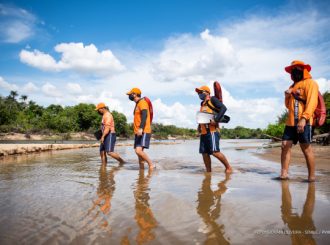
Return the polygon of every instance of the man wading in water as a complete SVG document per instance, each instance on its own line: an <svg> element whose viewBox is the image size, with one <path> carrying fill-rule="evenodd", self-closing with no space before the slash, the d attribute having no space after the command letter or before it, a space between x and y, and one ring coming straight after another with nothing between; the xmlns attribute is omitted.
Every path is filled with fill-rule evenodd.
<svg viewBox="0 0 330 245"><path fill-rule="evenodd" d="M106 107L107 106L103 103L99 103L96 107L97 112L101 115L102 115L102 121L101 125L102 135L100 141L100 154L102 162L102 164L107 164L107 154L122 164L124 161L120 156L119 154L114 152L114 149L116 141L115 125L114 120L112 115Z"/></svg>
<svg viewBox="0 0 330 245"><path fill-rule="evenodd" d="M308 169L308 181L312 182L315 181L315 160L311 145L312 137L313 114L318 104L318 86L309 73L311 69L310 65L306 64L301 61L293 61L290 66L286 67L285 69L291 76L294 83L285 92L285 105L288 110L288 116L282 140L281 165L281 174L279 178L283 180L288 179L288 172L292 145L297 143L299 141L301 149L305 157Z"/></svg>
<svg viewBox="0 0 330 245"><path fill-rule="evenodd" d="M225 155L220 152L220 145L219 147L220 136L218 122L212 121L207 124L199 124L198 129L200 136L200 144L199 153L202 153L203 159L207 172L211 172L211 160L210 155L212 155L220 161L226 168L225 173L231 173L232 169ZM199 97L202 101L201 105L200 112L213 113L212 109L206 104L210 99L210 90L208 86L203 86L195 89ZM213 105L216 106L218 105Z"/></svg>
<svg viewBox="0 0 330 245"><path fill-rule="evenodd" d="M139 160L140 169L144 169L144 162L146 161L149 167L149 170L152 170L154 167L151 160L148 155L144 151L144 149L148 149L150 144L151 134L151 113L150 108L145 98L141 98L141 90L138 88L133 88L127 93L129 100L134 101L136 105L133 113L134 115L134 121L133 126L135 137L134 144L134 148Z"/></svg>

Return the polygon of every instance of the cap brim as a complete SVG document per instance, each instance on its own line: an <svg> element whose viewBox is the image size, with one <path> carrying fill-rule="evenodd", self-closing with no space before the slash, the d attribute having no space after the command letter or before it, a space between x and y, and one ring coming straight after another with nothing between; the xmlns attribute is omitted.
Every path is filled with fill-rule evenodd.
<svg viewBox="0 0 330 245"><path fill-rule="evenodd" d="M196 87L195 92L200 93L198 92L202 92L205 91L198 88L197 89Z"/></svg>

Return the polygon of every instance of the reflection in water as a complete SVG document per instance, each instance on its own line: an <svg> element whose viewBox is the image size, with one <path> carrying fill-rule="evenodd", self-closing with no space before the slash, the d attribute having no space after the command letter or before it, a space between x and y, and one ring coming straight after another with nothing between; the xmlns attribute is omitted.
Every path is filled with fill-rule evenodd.
<svg viewBox="0 0 330 245"><path fill-rule="evenodd" d="M105 228L109 226L109 224L107 216L110 212L111 206L111 200L114 194L115 188L115 179L114 181L115 174L121 167L121 165L114 167L112 167L107 173L107 170L106 165L102 164L100 168L99 175L99 185L97 189L97 194L98 198L97 199L93 201L93 206L88 211L88 217L95 209L97 210L91 221L87 222L90 224L96 220L101 217L103 221L104 222L100 225Z"/></svg>
<svg viewBox="0 0 330 245"><path fill-rule="evenodd" d="M314 232L316 229L314 224L312 215L314 210L315 200L315 183L309 183L308 190L305 202L302 213L300 216L296 213L293 213L292 200L289 188L289 181L282 181L282 207L281 205L282 219L285 225L286 223L291 232L291 240L293 245L298 244L316 244L316 243L312 235L307 232Z"/></svg>
<svg viewBox="0 0 330 245"><path fill-rule="evenodd" d="M225 179L218 184L218 188L215 192L211 188L211 173L205 173L205 178L203 179L202 186L198 194L198 200L197 213L199 214L206 226L204 232L207 236L207 237L204 243L207 244L230 244L227 238L224 237L224 225L217 224L217 219L219 218L221 210L221 195L225 193L227 189L226 184L230 178L230 174L226 174Z"/></svg>
<svg viewBox="0 0 330 245"><path fill-rule="evenodd" d="M135 201L135 212L136 210L135 219L137 224L139 228L139 231L136 238L136 242L139 244L145 243L151 241L155 239L155 235L153 229L157 227L157 222L151 209L149 203L150 196L149 195L149 183L152 175L150 171L148 173L146 177L145 176L144 170L140 170L135 189L134 193Z"/></svg>

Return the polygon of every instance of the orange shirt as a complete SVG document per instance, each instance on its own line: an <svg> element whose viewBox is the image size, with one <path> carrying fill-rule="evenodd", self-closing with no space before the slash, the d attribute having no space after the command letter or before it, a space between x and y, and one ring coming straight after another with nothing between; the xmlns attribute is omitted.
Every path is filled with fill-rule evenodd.
<svg viewBox="0 0 330 245"><path fill-rule="evenodd" d="M108 127L110 128L110 133L114 133L115 132L115 128L114 121L112 114L108 111L107 111L103 114L102 119L102 130L103 132L105 128Z"/></svg>
<svg viewBox="0 0 330 245"><path fill-rule="evenodd" d="M147 102L143 99L140 99L137 103L134 112L134 123L133 127L134 129L134 133L137 134L140 127L141 121L141 114L142 110L147 110L147 117L145 127L143 130L144 133L151 133L150 115L149 106Z"/></svg>
<svg viewBox="0 0 330 245"><path fill-rule="evenodd" d="M199 124L201 129L201 133L202 135L207 134L207 127L209 128L210 132L215 132L217 129L217 127L213 125L207 124ZM200 109L200 112L213 113L212 109L207 106L207 102L203 102Z"/></svg>
<svg viewBox="0 0 330 245"><path fill-rule="evenodd" d="M305 68L304 73L304 80L301 81L294 84L291 91L295 94L298 90L300 93L299 97L306 101L305 105L301 102L298 103L298 120L300 120L303 116L312 126L313 122L313 114L317 106L318 102L318 84L313 80L312 80L310 75ZM292 95L285 97L285 105L288 110L288 117L286 123L287 126L295 126L294 110L295 106L295 99Z"/></svg>

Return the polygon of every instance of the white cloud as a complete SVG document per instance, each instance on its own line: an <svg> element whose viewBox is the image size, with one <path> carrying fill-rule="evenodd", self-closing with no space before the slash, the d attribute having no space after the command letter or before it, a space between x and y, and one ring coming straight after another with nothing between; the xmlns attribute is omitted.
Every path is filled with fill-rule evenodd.
<svg viewBox="0 0 330 245"><path fill-rule="evenodd" d="M55 97L55 98L58 97L62 97L62 95L60 91L53 85L52 84L47 82L47 83L42 86L42 91L46 96Z"/></svg>
<svg viewBox="0 0 330 245"><path fill-rule="evenodd" d="M5 81L3 77L0 76L0 87L4 89L9 91L13 90L15 90L13 91L18 90L18 86L15 84L9 83Z"/></svg>
<svg viewBox="0 0 330 245"><path fill-rule="evenodd" d="M196 105L191 104L189 105L185 105L179 102L176 102L171 105L168 105L162 102L163 101L159 98L153 101L152 100L154 112L154 119L153 121L158 123L162 123L166 125L177 125L183 127L195 128L197 125L195 122L195 118L196 112L199 108L198 101L197 101Z"/></svg>
<svg viewBox="0 0 330 245"><path fill-rule="evenodd" d="M22 62L34 67L36 67L42 70L47 71L59 71L60 69L58 65L51 55L49 55L44 53L37 50L32 51L22 50L19 55Z"/></svg>
<svg viewBox="0 0 330 245"><path fill-rule="evenodd" d="M99 75L110 75L117 72L123 71L125 68L110 50L99 51L94 44L84 46L84 43L62 43L55 46L55 51L61 54L61 58L58 62L50 55L37 50L32 51L24 50L20 52L20 61L41 70L59 72L60 71L69 70L81 73Z"/></svg>
<svg viewBox="0 0 330 245"><path fill-rule="evenodd" d="M23 86L22 91L26 93L34 93L38 91L39 91L39 89L34 83L30 82L29 82Z"/></svg>
<svg viewBox="0 0 330 245"><path fill-rule="evenodd" d="M326 92L330 92L330 80L329 80L325 78L319 78L314 80L318 81L317 82L319 86L319 90L322 94Z"/></svg>
<svg viewBox="0 0 330 245"><path fill-rule="evenodd" d="M66 87L69 93L74 94L80 94L82 92L82 88L81 88L80 84L76 83L67 83Z"/></svg>
<svg viewBox="0 0 330 245"><path fill-rule="evenodd" d="M306 19L306 12L301 12L297 14L281 13L276 16L252 16L241 19L234 23L219 23L226 27L210 31L206 29L197 34L185 34L169 37L164 43L163 49L158 50L140 51L120 50L120 60L109 50L98 51L94 44L85 46L81 43L63 43L56 46L55 51L61 54L60 59L56 59L51 55L37 50L33 51L21 50L21 61L36 68L48 71L65 71L79 73L79 83L74 82L63 84L48 80L57 86L62 93L62 101L67 104L83 102L95 104L102 101L109 105L110 109L122 112L132 121L132 111L135 105L129 102L125 94L131 87L138 87L142 89L143 94L153 99L155 111L155 122L195 128L195 114L199 107L199 101L194 91L195 87L203 85L215 80L220 81L223 87L224 98L231 121L226 127L234 127L239 125L255 128L265 128L269 122L274 122L284 109L282 92L292 83L288 74L284 71L284 67L290 64L292 60L299 59L311 64L313 68L312 75L321 78L317 79L321 91L329 90L329 81L328 77L330 73L328 44L322 37L328 28L329 18L324 16L320 16L314 11L310 11ZM95 79L91 81L87 75L93 74L100 76L99 80ZM77 77L71 80L70 76L64 81L77 81ZM303 18L304 24L300 25Z"/></svg>
<svg viewBox="0 0 330 245"><path fill-rule="evenodd" d="M170 38L166 43L164 49L154 63L154 67L153 67L155 75L161 79L167 81L174 81L179 78L185 78L192 79L193 77L200 76L207 80L210 77L217 77L222 76L228 69L236 66L236 59L234 50L228 39L224 37L211 35L209 30L207 29L197 37L185 34L174 38Z"/></svg>
<svg viewBox="0 0 330 245"><path fill-rule="evenodd" d="M29 38L35 34L35 28L37 19L34 15L23 9L17 8L2 4L0 4L0 20L2 24L0 26L0 40L4 42L11 43L18 43Z"/></svg>

